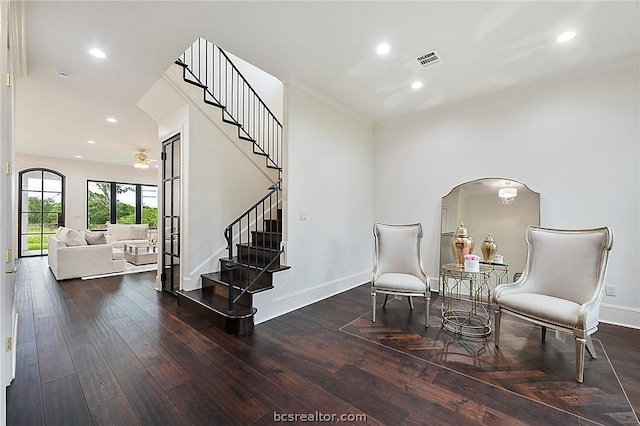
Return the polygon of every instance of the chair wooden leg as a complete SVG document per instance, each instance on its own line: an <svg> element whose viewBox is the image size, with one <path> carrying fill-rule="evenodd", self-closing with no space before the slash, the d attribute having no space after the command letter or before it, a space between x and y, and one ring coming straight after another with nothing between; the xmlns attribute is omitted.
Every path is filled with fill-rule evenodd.
<svg viewBox="0 0 640 426"><path fill-rule="evenodd" d="M408 302L411 310L414 310L414 308L412 296L408 296Z"/></svg>
<svg viewBox="0 0 640 426"><path fill-rule="evenodd" d="M592 340L590 336L587 336L586 339L586 348L587 352L590 356L593 359L597 359L597 355Z"/></svg>
<svg viewBox="0 0 640 426"><path fill-rule="evenodd" d="M499 306L495 311L494 319L495 323L495 347L499 347L500 329L501 315L501 311Z"/></svg>
<svg viewBox="0 0 640 426"><path fill-rule="evenodd" d="M575 337L576 362L576 381L583 384L584 366L584 356L586 341L586 339Z"/></svg>
<svg viewBox="0 0 640 426"><path fill-rule="evenodd" d="M382 306L385 307L389 296L388 294L385 294L385 298L384 302Z"/></svg>
<svg viewBox="0 0 640 426"><path fill-rule="evenodd" d="M544 342L546 338L546 334L547 328L546 326L541 326L541 341Z"/></svg>
<svg viewBox="0 0 640 426"><path fill-rule="evenodd" d="M430 299L430 296L428 295L426 296L425 297L425 328L428 328L429 318Z"/></svg>
<svg viewBox="0 0 640 426"><path fill-rule="evenodd" d="M376 295L375 291L373 291L371 292L372 302L372 322L375 323L376 319Z"/></svg>

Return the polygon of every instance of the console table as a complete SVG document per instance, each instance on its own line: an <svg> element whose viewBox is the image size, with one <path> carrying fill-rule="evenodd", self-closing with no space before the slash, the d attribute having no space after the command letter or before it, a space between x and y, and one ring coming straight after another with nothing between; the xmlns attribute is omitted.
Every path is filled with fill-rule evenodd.
<svg viewBox="0 0 640 426"><path fill-rule="evenodd" d="M489 285L489 279L492 271L491 267L481 265L478 272L468 272L463 269L459 269L455 264L444 264L442 268L443 285L442 304L442 328L461 336L472 337L484 337L491 333L490 304L491 291Z"/></svg>

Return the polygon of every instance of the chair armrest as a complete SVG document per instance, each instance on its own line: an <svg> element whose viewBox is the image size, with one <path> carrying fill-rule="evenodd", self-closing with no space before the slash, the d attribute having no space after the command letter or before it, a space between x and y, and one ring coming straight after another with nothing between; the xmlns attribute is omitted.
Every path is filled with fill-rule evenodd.
<svg viewBox="0 0 640 426"><path fill-rule="evenodd" d="M502 297L507 295L521 293L525 293L529 291L527 291L528 283L527 285L528 277L526 273L513 283L507 283L498 285L494 290L492 300L493 298L493 303L497 303L498 297Z"/></svg>
<svg viewBox="0 0 640 426"><path fill-rule="evenodd" d="M578 313L579 323L587 330L587 334L591 334L597 330L597 326L599 322L599 317L600 305L604 295L605 286L602 282L599 289L594 294L591 299L581 305Z"/></svg>
<svg viewBox="0 0 640 426"><path fill-rule="evenodd" d="M57 249L62 248L66 248L67 246L64 242L52 236L49 236L49 243L48 247L51 248Z"/></svg>

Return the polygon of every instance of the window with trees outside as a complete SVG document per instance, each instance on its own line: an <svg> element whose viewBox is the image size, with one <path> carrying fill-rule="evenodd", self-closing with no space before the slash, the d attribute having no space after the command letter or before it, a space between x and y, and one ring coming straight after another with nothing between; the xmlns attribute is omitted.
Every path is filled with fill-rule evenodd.
<svg viewBox="0 0 640 426"><path fill-rule="evenodd" d="M24 170L19 173L19 187L18 220L19 235L18 244L20 257L29 256L42 256L48 254L48 237L55 234L58 226L64 226L64 176L56 171L46 169L36 168Z"/></svg>
<svg viewBox="0 0 640 426"><path fill-rule="evenodd" d="M91 230L105 230L107 223L134 224L148 224L150 228L157 228L158 215L157 202L157 185L148 185L98 181L87 181L87 228Z"/></svg>

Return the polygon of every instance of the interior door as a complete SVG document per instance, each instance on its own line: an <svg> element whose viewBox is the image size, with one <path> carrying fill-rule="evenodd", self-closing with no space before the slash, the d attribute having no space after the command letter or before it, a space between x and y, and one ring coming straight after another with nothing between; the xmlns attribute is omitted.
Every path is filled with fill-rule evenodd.
<svg viewBox="0 0 640 426"><path fill-rule="evenodd" d="M14 174L12 169L14 136L14 89L11 75L12 69L12 60L8 47L8 22L9 2L0 2L0 70L0 74L3 79L7 76L7 82L0 84L0 262L3 266L0 270L0 387L2 391L0 406L0 424L6 424L6 388L11 382L15 375L15 358L17 323L17 317L14 296L15 272L15 252L14 245L16 233L14 222L15 214L15 189Z"/></svg>
<svg viewBox="0 0 640 426"><path fill-rule="evenodd" d="M180 136L179 134L168 139L162 143L162 173L163 177L162 190L162 220L163 242L162 267L161 281L163 290L175 294L180 288L180 231L181 185L180 173L181 169L181 149Z"/></svg>

